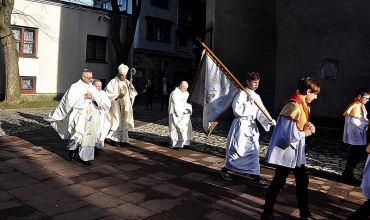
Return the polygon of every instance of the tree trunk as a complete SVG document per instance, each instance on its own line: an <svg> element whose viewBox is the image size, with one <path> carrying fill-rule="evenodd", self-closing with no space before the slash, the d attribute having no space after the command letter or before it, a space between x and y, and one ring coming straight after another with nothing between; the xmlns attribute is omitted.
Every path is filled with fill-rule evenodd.
<svg viewBox="0 0 370 220"><path fill-rule="evenodd" d="M132 3L132 15L133 16L129 17L129 23L127 33L127 37L124 43L123 44L123 51L125 51L122 62L123 61L125 61L127 62L132 45L134 40L137 22L140 15L141 9L142 0L133 0Z"/></svg>
<svg viewBox="0 0 370 220"><path fill-rule="evenodd" d="M123 59L123 47L121 41L120 32L121 34L121 13L118 4L117 0L111 0L111 2L113 13L113 18L111 31L112 43L116 56L116 67L118 67L121 63Z"/></svg>
<svg viewBox="0 0 370 220"><path fill-rule="evenodd" d="M117 0L111 0L111 2L113 13L113 21L111 30L112 42L116 55L116 68L122 63L127 64L128 59L132 45L134 39L137 21L140 15L141 10L141 6L142 0L132 0L132 16L129 17L129 24L127 30L125 41L122 45L121 38L121 13L118 4Z"/></svg>
<svg viewBox="0 0 370 220"><path fill-rule="evenodd" d="M0 39L3 46L4 59L5 63L6 84L5 93L5 98L4 102L14 104L20 103L20 86L18 66L18 52L16 49L16 40L12 34L11 25L11 15L14 5L14 0L0 0L1 3L0 8Z"/></svg>

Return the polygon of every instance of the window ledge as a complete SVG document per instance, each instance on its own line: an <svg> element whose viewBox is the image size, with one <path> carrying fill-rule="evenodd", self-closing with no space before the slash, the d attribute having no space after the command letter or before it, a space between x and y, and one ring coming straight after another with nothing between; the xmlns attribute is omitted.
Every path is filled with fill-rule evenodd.
<svg viewBox="0 0 370 220"><path fill-rule="evenodd" d="M21 94L36 94L36 90L35 89L31 90L24 90L22 89L20 90Z"/></svg>
<svg viewBox="0 0 370 220"><path fill-rule="evenodd" d="M37 59L39 58L35 55L30 55L22 54L18 54L18 57L21 58L30 58Z"/></svg>

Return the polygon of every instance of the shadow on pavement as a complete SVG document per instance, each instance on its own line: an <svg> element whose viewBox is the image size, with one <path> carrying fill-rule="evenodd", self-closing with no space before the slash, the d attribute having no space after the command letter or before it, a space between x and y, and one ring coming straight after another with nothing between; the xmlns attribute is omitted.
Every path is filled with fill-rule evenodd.
<svg viewBox="0 0 370 220"><path fill-rule="evenodd" d="M0 216L7 218L17 218L21 216L30 219L37 213L29 214L29 210L35 211L44 218L65 219L71 216L77 217L82 211L87 219L105 218L144 219L213 219L217 216L232 219L259 219L263 206L266 189L257 188L250 185L250 177L234 174L235 181L224 181L218 171L223 166L224 158L189 150L176 151L155 143L134 139L123 147L113 147L106 145L97 155L92 166L85 166L79 163L66 161L67 152L66 141L62 140L50 126L33 131L17 133L13 136L0 136L0 159L1 163L0 176L0 195L7 195L0 198ZM312 213L325 219L343 219L362 203L360 189L318 176L310 176L309 201ZM298 215L295 194L294 177L289 176L287 184L280 194L275 206L275 219L295 219ZM274 173L273 168L262 166L261 175L270 181ZM75 201L74 206L68 205L71 200ZM159 137L152 136L152 141ZM58 210L54 207L59 204Z"/></svg>

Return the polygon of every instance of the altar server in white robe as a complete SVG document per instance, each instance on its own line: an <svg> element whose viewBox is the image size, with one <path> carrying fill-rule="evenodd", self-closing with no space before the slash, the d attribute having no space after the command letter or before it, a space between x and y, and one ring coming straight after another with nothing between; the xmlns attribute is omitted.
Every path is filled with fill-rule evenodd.
<svg viewBox="0 0 370 220"><path fill-rule="evenodd" d="M273 212L274 205L278 195L285 185L287 177L292 171L295 178L296 196L301 220L311 220L316 219L311 215L308 200L308 193L309 177L305 168L306 158L306 149L305 138L315 133L315 127L310 121L310 103L315 100L320 92L320 84L313 78L307 77L301 80L298 89L285 104L279 115L277 123L272 135L266 157L267 162L275 165L275 173L272 181L267 191L263 208L264 210L261 216L261 220L267 220L274 219Z"/></svg>
<svg viewBox="0 0 370 220"><path fill-rule="evenodd" d="M186 81L182 81L178 87L176 87L174 91L170 94L168 112L169 110L169 128L171 140L171 147L177 150L184 147L184 145L189 145L193 137L193 133L191 121L190 117L192 113L192 108L191 104L187 103L187 101L189 94L187 91L188 87L188 83Z"/></svg>
<svg viewBox="0 0 370 220"><path fill-rule="evenodd" d="M97 89L101 98L101 103L98 109L99 109L100 117L100 123L102 127L102 129L100 129L99 140L96 145L97 150L98 149L102 149L100 148L104 147L104 141L109 131L108 124L106 122L109 112L111 105L111 101L108 96L106 92L102 90L102 83L99 79L95 79L93 82L93 84Z"/></svg>
<svg viewBox="0 0 370 220"><path fill-rule="evenodd" d="M108 96L112 103L109 113L108 120L108 128L109 132L107 136L108 141L113 142L113 146L119 146L126 142L128 143L129 141L128 131L134 128L133 107L132 107L135 98L138 94L133 85L130 81L126 79L129 68L127 65L121 64L118 68L119 74L109 82L104 90L105 90Z"/></svg>
<svg viewBox="0 0 370 220"><path fill-rule="evenodd" d="M361 180L355 177L353 173L354 170L358 165L366 154L367 139L367 132L369 125L368 115L365 104L367 104L370 97L370 93L369 89L365 87L362 87L357 90L355 99L349 105L344 113L345 119L343 135L343 142L350 148L350 152L348 156L346 161L344 170L342 173L342 179L347 182L352 184L359 185L361 184Z"/></svg>
<svg viewBox="0 0 370 220"><path fill-rule="evenodd" d="M84 68L81 79L77 82L71 85L62 98L56 109L44 117L45 120L50 122L53 127L64 140L68 138L69 142L68 146L69 150L69 155L68 159L72 161L75 159L75 152L78 152L80 158L84 164L91 165L90 160L94 160L94 151L100 129L99 111L97 107L101 101L101 99L97 90L91 83L92 77L92 71Z"/></svg>
<svg viewBox="0 0 370 220"><path fill-rule="evenodd" d="M225 166L220 171L222 177L227 180L232 180L232 178L228 172L228 170L245 174L249 174L253 178L251 184L258 187L267 188L268 184L260 177L259 150L259 136L260 136L257 125L256 120L260 123L265 130L269 131L270 127L276 124L275 120L270 121L254 103L254 99L264 110L267 113L260 97L255 91L259 87L260 77L258 72L252 72L247 74L247 85L246 89L250 95L249 97L244 91L240 91L234 98L232 106L235 118L230 128L226 148L226 157Z"/></svg>

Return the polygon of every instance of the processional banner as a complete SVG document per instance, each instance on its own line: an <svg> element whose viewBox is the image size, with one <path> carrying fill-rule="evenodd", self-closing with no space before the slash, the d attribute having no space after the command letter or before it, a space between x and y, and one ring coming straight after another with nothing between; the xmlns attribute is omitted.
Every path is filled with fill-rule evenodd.
<svg viewBox="0 0 370 220"><path fill-rule="evenodd" d="M231 105L235 96L239 90L227 76L225 68L219 63L217 58L206 50L203 50L202 56L197 73L196 77L189 96L189 102L203 109L203 131L208 135L209 135L227 111Z"/></svg>

